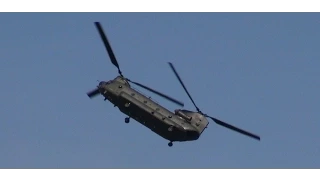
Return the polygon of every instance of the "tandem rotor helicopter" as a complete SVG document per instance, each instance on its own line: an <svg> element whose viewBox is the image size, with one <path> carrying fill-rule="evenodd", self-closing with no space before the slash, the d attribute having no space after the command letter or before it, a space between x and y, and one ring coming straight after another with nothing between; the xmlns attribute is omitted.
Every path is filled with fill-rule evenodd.
<svg viewBox="0 0 320 180"><path fill-rule="evenodd" d="M178 109L172 112L131 87L129 83L131 83L150 91L180 106L184 106L183 103L155 90L136 82L130 80L123 76L118 63L101 25L98 21L94 23L104 44L113 65L117 67L119 75L115 79L108 81L102 81L98 84L97 88L87 93L90 98L100 95L104 96L104 101L108 100L123 113L129 117L125 117L125 123L129 123L131 117L132 118L165 139L169 141L168 146L171 147L174 142L196 141L201 135L209 123L207 119L208 117L217 124L253 138L260 141L260 137L256 135L219 120L206 114L202 113L195 103L174 67L172 63L168 63L177 78L196 109L196 111L192 111L183 109Z"/></svg>

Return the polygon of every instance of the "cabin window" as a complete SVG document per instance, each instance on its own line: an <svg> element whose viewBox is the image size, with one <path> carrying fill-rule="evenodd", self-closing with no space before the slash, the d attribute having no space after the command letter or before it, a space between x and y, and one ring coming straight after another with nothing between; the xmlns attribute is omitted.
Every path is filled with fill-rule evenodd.
<svg viewBox="0 0 320 180"><path fill-rule="evenodd" d="M172 118L172 116L170 115L167 117Z"/></svg>
<svg viewBox="0 0 320 180"><path fill-rule="evenodd" d="M131 93L131 96L135 96L135 94L133 93Z"/></svg>
<svg viewBox="0 0 320 180"><path fill-rule="evenodd" d="M146 99L144 102L145 103L147 103Z"/></svg>
<svg viewBox="0 0 320 180"><path fill-rule="evenodd" d="M121 84L120 86L119 84L119 88L122 88Z"/></svg>
<svg viewBox="0 0 320 180"><path fill-rule="evenodd" d="M130 102L126 103L125 102L125 107L129 107L130 106Z"/></svg>

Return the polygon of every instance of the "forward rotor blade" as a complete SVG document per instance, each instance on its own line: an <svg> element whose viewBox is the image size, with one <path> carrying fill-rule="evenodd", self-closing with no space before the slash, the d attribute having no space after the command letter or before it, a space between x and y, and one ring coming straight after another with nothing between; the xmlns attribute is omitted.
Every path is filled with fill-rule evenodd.
<svg viewBox="0 0 320 180"><path fill-rule="evenodd" d="M88 97L91 98L92 98L100 94L99 89L97 88L87 93Z"/></svg>
<svg viewBox="0 0 320 180"><path fill-rule="evenodd" d="M190 99L198 112L202 112L200 110L196 105L188 91L180 77L174 67L172 63L170 62L167 63L170 65L170 66L175 75L184 89Z"/></svg>
<svg viewBox="0 0 320 180"><path fill-rule="evenodd" d="M97 29L104 44L110 58L112 63L118 68L118 72L122 77L122 73L121 71L118 63L112 49L110 44L108 40L100 23L99 22L95 22L95 25Z"/></svg>
<svg viewBox="0 0 320 180"><path fill-rule="evenodd" d="M155 90L148 87L139 83L131 81L132 80L127 79L127 81L128 81L147 90L148 90L166 99L178 105L183 107L184 105L185 104L168 96Z"/></svg>
<svg viewBox="0 0 320 180"><path fill-rule="evenodd" d="M224 127L228 128L237 132L248 136L255 139L260 141L260 137L259 136L246 131L241 129L229 124L215 118L205 115L205 116L210 118L216 123Z"/></svg>

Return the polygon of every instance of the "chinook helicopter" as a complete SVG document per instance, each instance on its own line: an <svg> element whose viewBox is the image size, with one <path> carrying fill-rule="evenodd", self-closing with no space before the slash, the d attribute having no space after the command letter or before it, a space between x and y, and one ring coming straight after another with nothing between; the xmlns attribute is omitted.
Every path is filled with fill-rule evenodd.
<svg viewBox="0 0 320 180"><path fill-rule="evenodd" d="M96 27L104 44L113 65L117 67L119 75L115 79L107 81L101 81L95 89L87 93L90 99L100 94L104 97L104 101L108 100L123 113L129 117L125 117L125 123L129 123L131 118L135 120L165 139L169 141L168 146L171 147L174 142L178 142L193 141L198 139L209 124L208 117L217 124L253 138L260 141L260 137L256 135L219 120L206 114L202 113L195 103L174 67L172 63L169 63L169 65L196 109L196 111L192 111L184 109L177 109L173 112L172 112L154 101L149 97L148 97L131 87L129 82L152 92L178 105L184 107L183 103L155 90L136 82L130 80L123 76L118 63L108 40L100 23L98 22L94 22Z"/></svg>

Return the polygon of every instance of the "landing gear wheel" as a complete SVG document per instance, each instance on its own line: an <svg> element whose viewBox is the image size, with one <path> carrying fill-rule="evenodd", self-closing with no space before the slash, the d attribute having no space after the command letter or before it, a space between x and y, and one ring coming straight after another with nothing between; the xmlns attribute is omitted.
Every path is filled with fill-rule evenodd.
<svg viewBox="0 0 320 180"><path fill-rule="evenodd" d="M172 141L171 143L170 141L168 144L169 147L172 147L173 145Z"/></svg>
<svg viewBox="0 0 320 180"><path fill-rule="evenodd" d="M169 132L172 132L174 127L172 126L171 125L168 129Z"/></svg>
<svg viewBox="0 0 320 180"><path fill-rule="evenodd" d="M129 123L130 122L130 118L128 117L125 118L125 123Z"/></svg>

